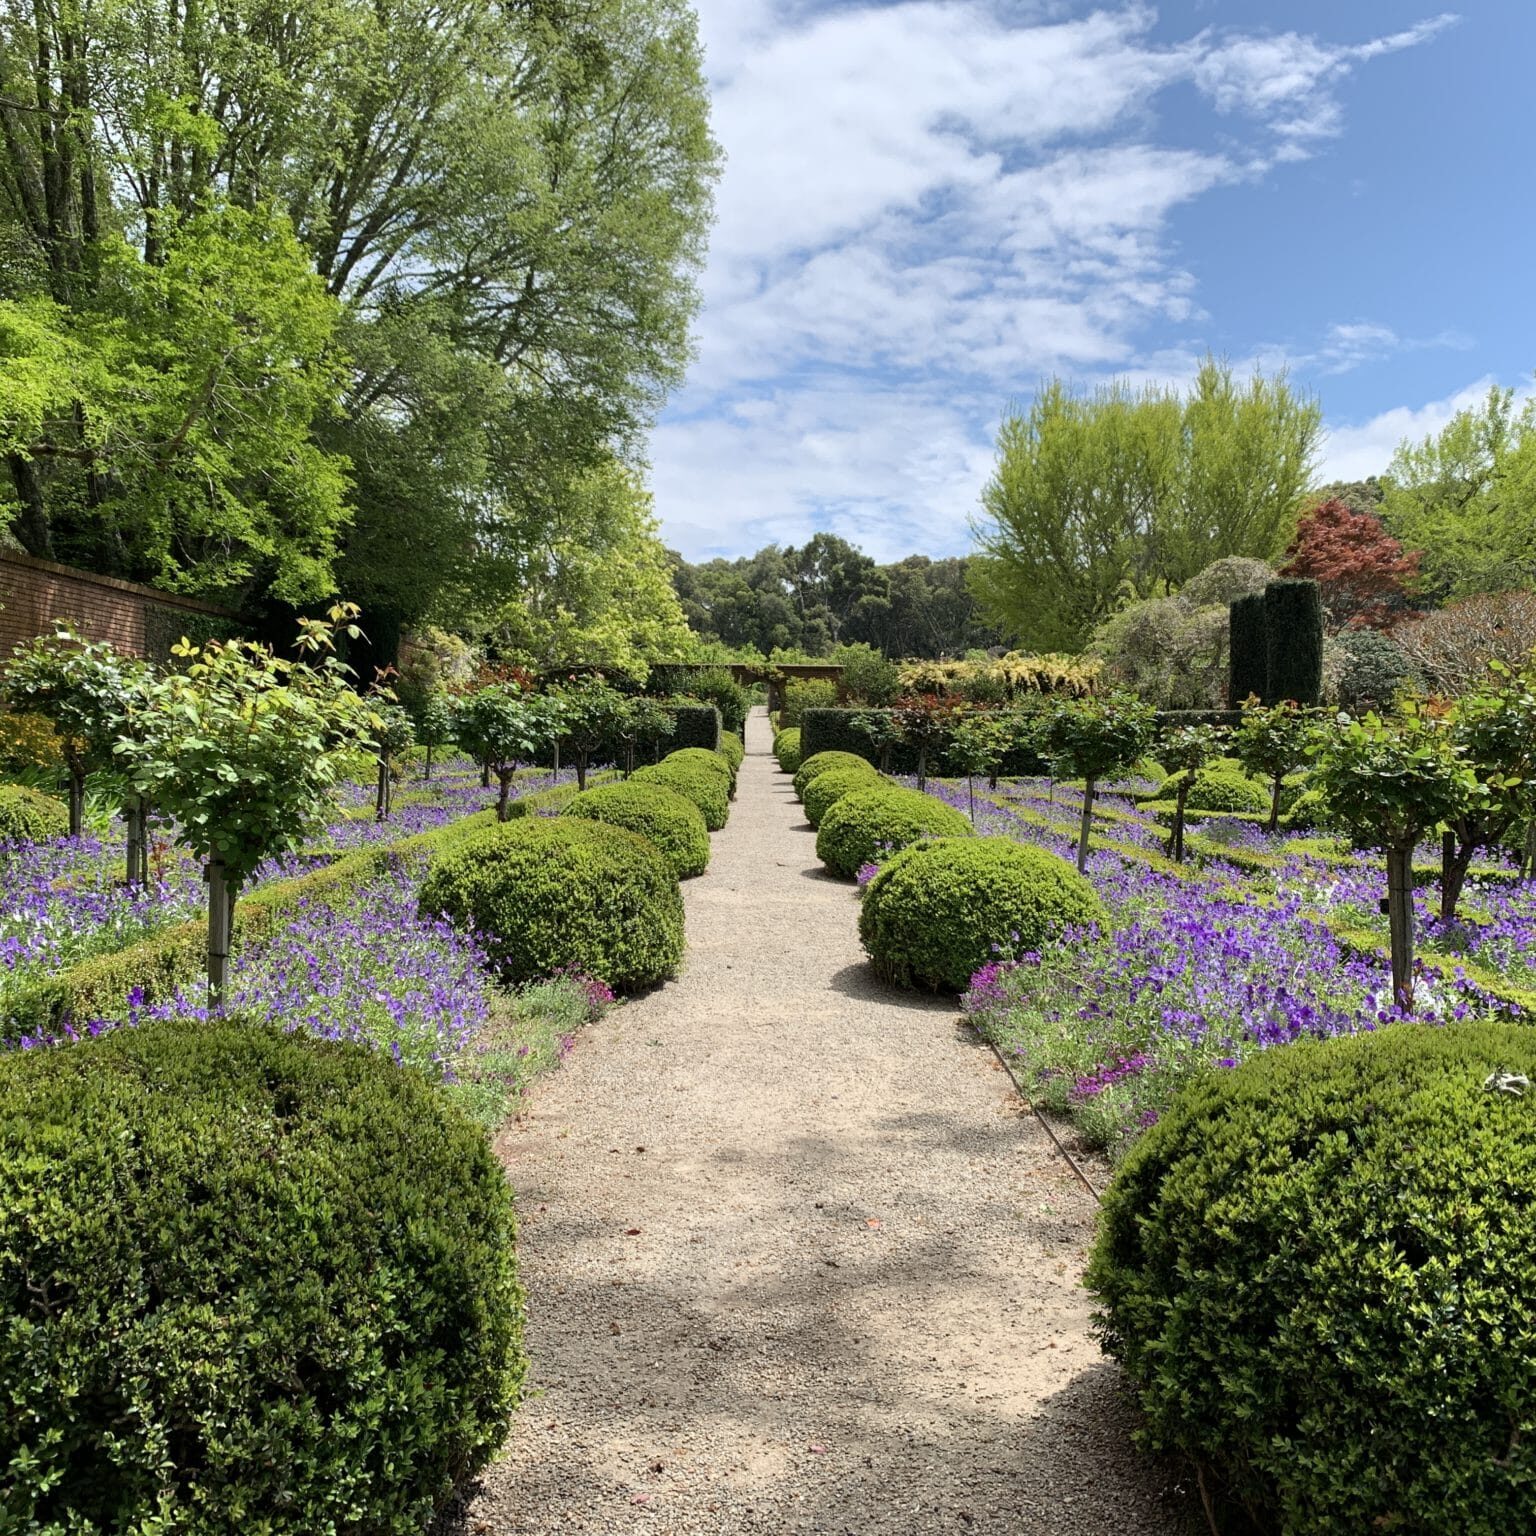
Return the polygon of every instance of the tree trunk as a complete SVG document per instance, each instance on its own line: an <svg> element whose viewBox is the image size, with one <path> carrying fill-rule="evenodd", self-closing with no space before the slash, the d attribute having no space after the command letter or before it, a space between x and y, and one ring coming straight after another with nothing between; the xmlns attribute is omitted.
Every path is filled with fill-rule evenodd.
<svg viewBox="0 0 1536 1536"><path fill-rule="evenodd" d="M1278 831L1278 825L1282 788L1282 776L1277 774L1273 780L1270 813L1267 829L1272 835Z"/></svg>
<svg viewBox="0 0 1536 1536"><path fill-rule="evenodd" d="M375 821L381 823L386 819L388 812L389 784L389 767L386 761L379 759L376 792Z"/></svg>
<svg viewBox="0 0 1536 1536"><path fill-rule="evenodd" d="M126 884L131 887L145 885L147 876L146 839L146 820L143 800L138 797L129 797L125 802L123 814L126 825Z"/></svg>
<svg viewBox="0 0 1536 1536"><path fill-rule="evenodd" d="M1177 864L1185 861L1185 824L1187 800L1190 789L1190 781L1186 778L1176 792L1174 821L1170 843L1171 856Z"/></svg>
<svg viewBox="0 0 1536 1536"><path fill-rule="evenodd" d="M1524 855L1522 865L1522 876L1528 879L1536 874L1536 820L1527 827L1524 848Z"/></svg>
<svg viewBox="0 0 1536 1536"><path fill-rule="evenodd" d="M927 776L927 747L919 747L917 773L917 787L920 792L925 791Z"/></svg>
<svg viewBox="0 0 1536 1536"><path fill-rule="evenodd" d="M1469 867L1477 846L1474 841L1460 842L1454 832L1448 831L1442 835L1442 870L1440 888L1440 917L1443 924L1452 924L1456 919L1458 905Z"/></svg>
<svg viewBox="0 0 1536 1536"><path fill-rule="evenodd" d="M626 743L625 762L623 777L627 780L634 771L636 752L635 743Z"/></svg>
<svg viewBox="0 0 1536 1536"><path fill-rule="evenodd" d="M1077 867L1080 873L1085 872L1090 840L1092 813L1096 781L1091 777L1085 780L1077 859Z"/></svg>
<svg viewBox="0 0 1536 1536"><path fill-rule="evenodd" d="M974 828L976 819L975 812L974 780L972 774L967 774L967 781L970 819Z"/></svg>
<svg viewBox="0 0 1536 1536"><path fill-rule="evenodd" d="M515 769L498 773L499 787L499 796L497 806L497 816L499 822L506 822L509 818L510 790Z"/></svg>
<svg viewBox="0 0 1536 1536"><path fill-rule="evenodd" d="M1412 863L1413 848L1405 848L1394 848L1387 851L1388 909L1391 950L1392 987L1394 999L1406 1014L1413 1010L1414 894Z"/></svg>
<svg viewBox="0 0 1536 1536"><path fill-rule="evenodd" d="M6 457L22 511L12 526L12 531L27 553L37 558L52 559L51 529L41 479L36 463L17 452Z"/></svg>
<svg viewBox="0 0 1536 1536"><path fill-rule="evenodd" d="M576 760L576 767L578 792L584 792L586 788L587 766L587 753L578 753Z"/></svg>
<svg viewBox="0 0 1536 1536"><path fill-rule="evenodd" d="M79 769L71 765L69 772L68 804L69 824L69 835L73 838L81 838L83 831L83 801L85 774Z"/></svg>
<svg viewBox="0 0 1536 1536"><path fill-rule="evenodd" d="M427 743L425 747L424 770L423 781L430 781L431 777L432 755L432 743Z"/></svg>
<svg viewBox="0 0 1536 1536"><path fill-rule="evenodd" d="M482 762L481 775L481 788L487 788L490 786L491 778L491 770L489 761Z"/></svg>
<svg viewBox="0 0 1536 1536"><path fill-rule="evenodd" d="M235 890L228 881L222 860L209 860L206 873L209 889L207 961L209 1009L221 1013L226 992Z"/></svg>

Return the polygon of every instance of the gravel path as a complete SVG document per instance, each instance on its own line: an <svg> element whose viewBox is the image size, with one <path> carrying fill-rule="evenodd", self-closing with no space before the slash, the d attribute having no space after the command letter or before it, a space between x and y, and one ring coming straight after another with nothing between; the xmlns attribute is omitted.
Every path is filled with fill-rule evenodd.
<svg viewBox="0 0 1536 1536"><path fill-rule="evenodd" d="M531 1389L505 1451L451 1530L512 1536L565 1532L778 1536L782 1533L1049 1533L1053 1536L1172 1536L1190 1529L1162 1474L1135 1454L1117 1378L1088 1334L1088 1300L1077 1284L1092 1227L1091 1202L1016 1100L990 1053L957 1023L953 1003L887 991L869 978L856 935L856 896L819 873L811 830L767 750L767 721L758 713L730 825L715 837L711 872L686 886L689 950L686 976L598 1024L500 1143L519 1193L522 1269L530 1295Z"/></svg>

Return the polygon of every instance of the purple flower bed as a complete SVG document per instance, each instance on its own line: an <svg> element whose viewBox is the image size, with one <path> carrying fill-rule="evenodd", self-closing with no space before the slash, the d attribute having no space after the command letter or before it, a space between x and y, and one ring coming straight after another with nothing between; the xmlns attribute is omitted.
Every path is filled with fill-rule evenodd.
<svg viewBox="0 0 1536 1536"><path fill-rule="evenodd" d="M122 842L87 837L32 844L0 845L0 1013L9 987L145 939L160 929L203 913L206 891L198 864L172 845L168 829L152 830L151 886L140 891L121 885ZM386 822L345 812L345 801L360 791L355 783L340 787L341 810L308 848L265 861L245 887L247 892L271 881L300 874L361 848L392 843L442 826L494 804L495 794L479 786L477 770L445 774L414 788L432 798L400 806ZM574 779L573 771L520 780L514 793L519 797Z"/></svg>
<svg viewBox="0 0 1536 1536"><path fill-rule="evenodd" d="M1072 1115L1093 1143L1115 1150L1163 1110L1181 1081L1193 1072L1230 1067L1257 1049L1383 1027L1400 1019L1382 964L1346 950L1326 925L1306 915L1298 899L1257 902L1220 877L1208 883L1178 880L1098 854L1089 870L1113 917L1110 932L1073 936L1042 954L1001 958L974 977L962 1007L987 1037L1014 1058L1041 1104ZM1486 998L1462 978L1449 981L1424 976L1419 981L1416 1016L1443 1022L1489 1011Z"/></svg>
<svg viewBox="0 0 1536 1536"><path fill-rule="evenodd" d="M1386 934L1377 906L1385 888L1381 861L1369 854L1326 861L1319 851L1244 826L1234 842L1282 857L1275 870L1257 873L1211 858L1181 877L1104 849L1091 853L1087 872L1111 912L1111 931L1068 934L1043 954L1005 954L975 976L962 1006L983 1033L1011 1057L1039 1103L1071 1116L1094 1144L1116 1151L1160 1115L1181 1081L1191 1073L1230 1067L1252 1052L1299 1040L1374 1030L1400 1021L1385 962L1344 947L1324 919L1332 912ZM1421 888L1418 899L1424 948L1473 956L1516 980L1536 980L1536 885L1471 884L1464 899L1471 920L1443 934L1434 913L1436 889ZM1082 799L1077 792L1032 781L1005 785L1000 800L977 801L977 832L1017 838L1073 860ZM1495 1011L1495 1003L1458 971L1447 977L1424 971L1416 982L1415 1018L1442 1023ZM1120 843L1162 852L1167 832L1125 800L1105 799L1128 819L1098 824L1095 830ZM930 794L966 809L965 785L929 783Z"/></svg>

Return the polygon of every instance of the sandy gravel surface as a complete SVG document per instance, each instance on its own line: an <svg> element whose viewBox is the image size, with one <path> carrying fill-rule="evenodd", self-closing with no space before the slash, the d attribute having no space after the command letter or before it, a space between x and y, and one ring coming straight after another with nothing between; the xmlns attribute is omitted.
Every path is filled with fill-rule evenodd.
<svg viewBox="0 0 1536 1536"><path fill-rule="evenodd" d="M501 1143L520 1198L522 1271L530 1293L532 1386L503 1457L450 1529L467 1533L723 1533L1051 1533L1055 1536L1169 1536L1192 1529L1164 1474L1134 1453L1117 1377L1088 1335L1088 1300L1077 1283L1091 1233L1092 1203L1018 1104L990 1053L958 1025L952 1003L887 991L868 978L856 936L856 896L818 871L812 833L767 751L767 723L759 712L730 825L715 837L711 872L687 886L689 958L683 979L618 1011L592 1030Z"/></svg>

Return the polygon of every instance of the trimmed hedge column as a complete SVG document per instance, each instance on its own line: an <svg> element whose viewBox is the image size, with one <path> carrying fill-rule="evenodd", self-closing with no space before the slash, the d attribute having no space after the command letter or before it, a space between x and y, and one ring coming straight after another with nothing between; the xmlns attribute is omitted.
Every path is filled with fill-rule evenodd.
<svg viewBox="0 0 1536 1536"><path fill-rule="evenodd" d="M1320 591L1317 581L1280 579L1267 584L1264 605L1267 640L1267 703L1293 701L1305 707L1314 707L1320 702L1322 683L1323 617Z"/></svg>
<svg viewBox="0 0 1536 1536"><path fill-rule="evenodd" d="M1253 594L1234 600L1230 606L1230 640L1229 707L1237 710L1250 695L1264 702L1268 695L1268 642L1264 594Z"/></svg>

